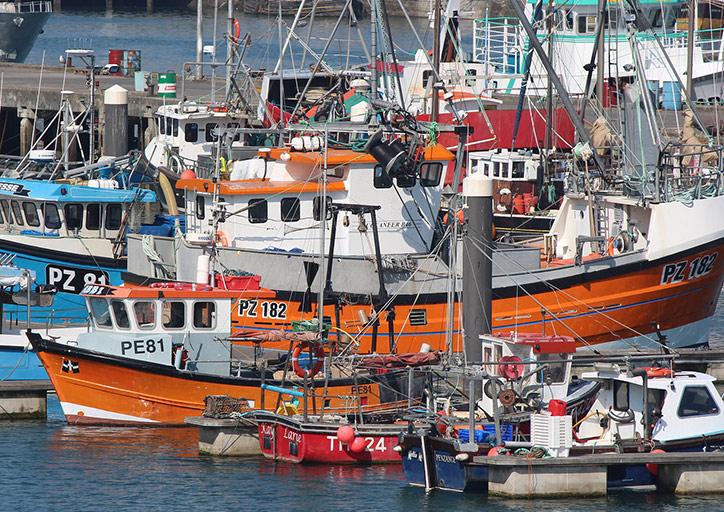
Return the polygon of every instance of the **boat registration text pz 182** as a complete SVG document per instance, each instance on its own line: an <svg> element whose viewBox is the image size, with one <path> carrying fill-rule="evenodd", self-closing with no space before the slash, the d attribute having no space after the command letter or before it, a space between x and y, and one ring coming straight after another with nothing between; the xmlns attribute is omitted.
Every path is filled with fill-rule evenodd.
<svg viewBox="0 0 724 512"><path fill-rule="evenodd" d="M271 301L247 300L241 300L239 303L239 317L256 318L258 317L270 319L286 319L287 304L283 302Z"/></svg>
<svg viewBox="0 0 724 512"><path fill-rule="evenodd" d="M690 262L684 261L673 263L665 265L662 272L661 285L682 282L680 281L694 279L702 277L710 273L714 268L714 264L717 258L718 252L713 253L698 257ZM688 273L687 266L689 267Z"/></svg>
<svg viewBox="0 0 724 512"><path fill-rule="evenodd" d="M58 291L67 293L80 294L84 288L89 285L109 285L109 278L107 273L103 271L52 265L46 265L46 285L56 287Z"/></svg>

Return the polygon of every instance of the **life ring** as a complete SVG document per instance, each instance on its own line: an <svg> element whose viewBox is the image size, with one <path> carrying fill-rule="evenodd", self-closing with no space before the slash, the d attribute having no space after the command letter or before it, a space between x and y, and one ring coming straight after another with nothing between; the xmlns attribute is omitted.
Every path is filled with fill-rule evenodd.
<svg viewBox="0 0 724 512"><path fill-rule="evenodd" d="M674 376L674 372L669 368L657 367L645 367L644 369L648 378L669 378Z"/></svg>
<svg viewBox="0 0 724 512"><path fill-rule="evenodd" d="M502 356L499 361L499 374L509 380L516 380L522 376L524 369L521 358L517 356Z"/></svg>
<svg viewBox="0 0 724 512"><path fill-rule="evenodd" d="M312 343L305 341L296 345L292 353L291 363L295 374L302 378L312 378L323 368L325 354L322 346L318 343ZM312 365L310 365L310 357L309 353L311 347L312 354L311 359ZM305 364L303 367L300 361L300 357Z"/></svg>
<svg viewBox="0 0 724 512"><path fill-rule="evenodd" d="M229 247L229 243L228 239L226 235L223 231L219 230L216 231L215 237L216 243L222 247Z"/></svg>
<svg viewBox="0 0 724 512"><path fill-rule="evenodd" d="M239 20L233 17L232 22L232 34L230 34L231 39L233 43L238 43L240 36L240 32L241 30Z"/></svg>

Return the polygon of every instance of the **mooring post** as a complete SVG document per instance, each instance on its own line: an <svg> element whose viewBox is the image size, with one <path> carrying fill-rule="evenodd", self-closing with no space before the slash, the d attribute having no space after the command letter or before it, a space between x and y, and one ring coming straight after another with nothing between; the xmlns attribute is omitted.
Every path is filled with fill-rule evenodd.
<svg viewBox="0 0 724 512"><path fill-rule="evenodd" d="M25 156L30 151L32 142L34 113L31 109L23 107L19 107L17 113L17 114L20 119L20 156Z"/></svg>
<svg viewBox="0 0 724 512"><path fill-rule="evenodd" d="M203 59L203 41L202 37L203 7L203 0L197 0L196 25L196 61L200 63ZM197 65L196 67L195 78L199 80L203 78L203 65Z"/></svg>
<svg viewBox="0 0 724 512"><path fill-rule="evenodd" d="M463 242L463 313L464 349L467 365L482 365L482 345L479 338L481 333L488 334L492 331L492 211L492 180L481 173L476 173L463 179L463 195L466 200L466 226ZM482 396L480 386L476 386L476 394L469 399L476 400Z"/></svg>
<svg viewBox="0 0 724 512"><path fill-rule="evenodd" d="M125 156L128 152L128 91L119 85L115 85L104 91L105 118L103 142L103 156Z"/></svg>
<svg viewBox="0 0 724 512"><path fill-rule="evenodd" d="M147 15L152 15L154 12L154 0L146 0L146 9Z"/></svg>

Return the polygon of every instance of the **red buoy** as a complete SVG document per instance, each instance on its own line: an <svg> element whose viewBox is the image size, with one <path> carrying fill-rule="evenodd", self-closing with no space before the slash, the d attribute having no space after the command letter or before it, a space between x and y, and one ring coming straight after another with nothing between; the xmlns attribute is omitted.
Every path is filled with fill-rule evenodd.
<svg viewBox="0 0 724 512"><path fill-rule="evenodd" d="M341 425L337 430L337 437L339 441L343 444L349 445L355 438L355 433L354 428L348 425Z"/></svg>
<svg viewBox="0 0 724 512"><path fill-rule="evenodd" d="M363 453L366 449L367 442L366 442L365 438L361 437L356 437L349 446L350 450L354 453L358 454Z"/></svg>
<svg viewBox="0 0 724 512"><path fill-rule="evenodd" d="M180 179L185 180L197 179L196 178L196 174L194 170L186 168L180 175Z"/></svg>
<svg viewBox="0 0 724 512"><path fill-rule="evenodd" d="M658 476L658 464L652 463L646 463L645 466L648 471L654 476ZM658 448L653 450L649 453L653 454L662 453L667 453L663 450Z"/></svg>

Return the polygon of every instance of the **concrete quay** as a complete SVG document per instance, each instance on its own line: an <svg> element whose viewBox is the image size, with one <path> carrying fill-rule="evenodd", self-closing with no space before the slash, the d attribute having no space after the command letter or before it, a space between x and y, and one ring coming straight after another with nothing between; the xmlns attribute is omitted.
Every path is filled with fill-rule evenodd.
<svg viewBox="0 0 724 512"><path fill-rule="evenodd" d="M486 466L488 470L488 491L490 495L521 498L602 496L607 494L607 473L610 466L640 466L646 464L657 464L657 491L663 493L686 494L707 494L724 493L724 452L681 452L676 453L643 453L586 455L561 458L533 459L499 456L492 457L480 456L473 457L473 464Z"/></svg>
<svg viewBox="0 0 724 512"><path fill-rule="evenodd" d="M259 443L257 423L241 418L214 418L199 416L185 418L185 424L199 427L199 453L204 454L218 456L245 457L261 456L262 452Z"/></svg>
<svg viewBox="0 0 724 512"><path fill-rule="evenodd" d="M46 419L47 415L47 392L54 389L49 380L31 380L25 381L19 380L17 381L6 381L0 382L0 420Z"/></svg>

